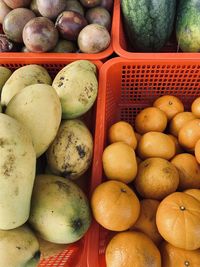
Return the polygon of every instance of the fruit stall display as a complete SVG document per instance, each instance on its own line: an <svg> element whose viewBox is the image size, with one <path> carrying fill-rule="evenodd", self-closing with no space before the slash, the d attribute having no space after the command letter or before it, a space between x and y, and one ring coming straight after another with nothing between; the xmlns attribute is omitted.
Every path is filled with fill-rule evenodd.
<svg viewBox="0 0 200 267"><path fill-rule="evenodd" d="M1 44L0 48L0 52L9 53L21 53L24 58L32 56L33 57L47 57L43 53L48 53L48 57L62 57L64 53L68 58L75 59L105 59L113 53L111 38L113 4L113 0L104 1L96 0L89 1L87 0L50 0L28 0L26 1L0 0L0 22L2 30L0 37Z"/></svg>
<svg viewBox="0 0 200 267"><path fill-rule="evenodd" d="M98 61L78 60L55 64L47 62L39 63L30 59L29 64L25 64L9 59L3 59L0 68L1 107L0 111L0 155L1 200L0 239L1 249L0 266L56 266L74 266L78 264L85 267L85 249L87 241L87 232L91 224L91 211L88 197L89 193L91 166L93 155L95 121L96 99L99 89L98 75L102 63Z"/></svg>
<svg viewBox="0 0 200 267"><path fill-rule="evenodd" d="M200 27L200 8L199 1L193 0L183 0L179 1L173 0L153 1L143 0L139 1L133 0L116 0L114 5L113 22L115 26L112 30L113 46L114 52L120 56L128 59L147 58L168 59L169 57L177 59L187 59L199 57Z"/></svg>
<svg viewBox="0 0 200 267"><path fill-rule="evenodd" d="M198 0L120 0L0 0L0 187L0 267L136 267L165 267L200 266L200 81L200 5Z"/></svg>
<svg viewBox="0 0 200 267"><path fill-rule="evenodd" d="M184 266L199 266L200 256L199 232L200 226L200 133L200 86L199 82L200 70L200 64L198 60L173 62L165 60L138 60L132 61L120 58L115 58L106 62L100 70L100 84L101 90L97 105L97 114L93 168L92 172L91 205L96 224L92 226L89 236L90 245L88 249L88 262L93 266L106 267L121 266L149 266L150 262L155 266L173 267Z"/></svg>

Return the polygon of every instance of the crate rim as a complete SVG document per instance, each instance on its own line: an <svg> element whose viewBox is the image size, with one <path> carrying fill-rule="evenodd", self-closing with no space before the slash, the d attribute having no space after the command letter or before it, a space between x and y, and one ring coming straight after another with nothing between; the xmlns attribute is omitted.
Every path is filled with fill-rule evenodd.
<svg viewBox="0 0 200 267"><path fill-rule="evenodd" d="M172 58L166 57L168 58L155 58L151 57L147 58L133 58L135 59L126 58L119 56L117 56L106 61L103 65L100 70L100 73L107 72L105 71L111 67L109 66L111 66L117 63L132 63L130 64L134 63L136 65L146 64L147 66L148 62L150 64L154 63L155 65L158 64L179 64L183 65L192 64L197 64L197 62L200 66L200 58L193 57L191 58L181 58L177 60L178 59L174 57ZM200 56L200 53L199 54ZM101 77L102 79L102 76Z"/></svg>
<svg viewBox="0 0 200 267"><path fill-rule="evenodd" d="M65 59L76 60L82 59L91 60L106 60L113 52L112 38L111 37L111 42L107 49L106 49L103 51L95 54L79 53L55 53L51 52L45 53L46 52L42 53L22 52L2 52L1 54L1 58L9 58L11 57L15 59L17 58L21 58L23 60L28 60L29 58L45 60L58 60L60 61Z"/></svg>
<svg viewBox="0 0 200 267"><path fill-rule="evenodd" d="M187 60L196 59L200 60L200 53L186 52L168 52L170 53L162 52L155 53L143 52L131 52L127 51L121 47L120 42L120 36L119 31L120 27L120 23L122 19L121 12L121 7L120 0L115 0L114 5L113 18L113 22L115 26L116 27L112 27L112 43L114 52L119 56L124 58L131 59L142 59L140 60L147 59L161 60L163 59L167 60L168 59L183 60Z"/></svg>
<svg viewBox="0 0 200 267"><path fill-rule="evenodd" d="M62 55L57 57L47 57L47 56L43 54L43 56L39 54L36 56L32 57L27 54L25 55L27 56L21 55L23 54L15 53L13 56L13 53L0 53L0 65L7 64L32 64L47 64L51 65L60 64L66 64L79 60L87 60L93 62L98 68L100 73L100 69L103 64L103 62L99 59L78 58L68 57L63 57Z"/></svg>

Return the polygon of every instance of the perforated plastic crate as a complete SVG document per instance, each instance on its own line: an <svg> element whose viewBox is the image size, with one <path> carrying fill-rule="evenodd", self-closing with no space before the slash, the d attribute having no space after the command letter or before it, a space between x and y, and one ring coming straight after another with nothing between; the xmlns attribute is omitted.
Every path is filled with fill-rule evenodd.
<svg viewBox="0 0 200 267"><path fill-rule="evenodd" d="M200 53L191 53L181 52L178 46L176 39L175 32L172 34L171 38L162 49L160 52L152 53L143 52L139 52L132 50L129 44L128 39L126 36L123 23L123 18L120 5L120 0L115 0L114 7L113 18L112 37L113 49L115 53L122 57L129 59L152 59L150 58L159 59L167 59L171 58L178 59L195 59L199 58L200 60Z"/></svg>
<svg viewBox="0 0 200 267"><path fill-rule="evenodd" d="M68 60L77 60L81 59L106 61L113 53L113 51L112 36L111 37L111 41L109 46L104 50L100 52L95 54L83 53L55 53L51 52L41 53L21 52L12 52L0 53L1 57L6 58L12 57L14 58L21 57L22 60L25 61L31 57L31 58L36 60L40 59L44 61L49 60L55 60L62 61L63 59ZM112 35L112 29L114 27L113 20L113 12L111 12L112 22L110 31L110 35ZM2 25L0 23L0 34L3 33Z"/></svg>
<svg viewBox="0 0 200 267"><path fill-rule="evenodd" d="M81 247L81 243L80 242L75 245L71 245L70 248L63 251L57 255L55 256L49 257L49 258L44 260L44 259L40 261L39 267L54 267L54 266L58 267L62 267L81 266L80 264L78 265L77 266L78 258L77 260L77 255L80 254ZM80 255L78 256L79 260L80 260Z"/></svg>
<svg viewBox="0 0 200 267"><path fill-rule="evenodd" d="M134 120L137 113L143 108L152 105L152 102L159 96L168 94L178 96L183 102L186 108L189 108L191 103L195 97L200 96L200 61L196 60L179 61L167 60L130 60L119 58L115 58L106 62L100 70L100 84L101 90L99 94L97 105L94 156L92 174L91 193L97 185L106 179L103 173L102 166L102 154L103 150L107 144L107 131L112 124L120 120L124 120L130 123L134 126ZM112 233L99 226L97 223L94 223L90 230L88 237L87 259L90 267L105 267L105 259L104 255L106 246L112 235Z"/></svg>
<svg viewBox="0 0 200 267"><path fill-rule="evenodd" d="M66 249L57 255L41 261L38 267L87 267L87 243L88 241L87 236L87 232L86 235L80 240L70 245L66 246ZM65 66L71 62L76 60L63 58L59 60L52 60L52 58L46 58L46 60L39 57L37 58L28 57L25 59L20 57L20 56L12 58L12 54L8 57L2 57L0 53L0 65L7 67L13 71L22 66L29 64L39 64L46 68L53 79L57 73ZM84 119L94 136L95 124L96 105L91 109L84 117ZM100 69L102 65L102 61L91 61L96 65L98 75ZM89 191L91 180L88 180L87 185L88 189L86 193L89 197ZM91 170L90 168L89 174L91 174ZM100 86L99 89L100 92Z"/></svg>

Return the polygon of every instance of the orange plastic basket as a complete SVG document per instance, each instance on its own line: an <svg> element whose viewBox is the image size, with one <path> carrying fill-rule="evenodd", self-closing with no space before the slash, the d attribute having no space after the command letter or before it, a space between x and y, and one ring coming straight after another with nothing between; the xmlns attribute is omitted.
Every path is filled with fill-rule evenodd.
<svg viewBox="0 0 200 267"><path fill-rule="evenodd" d="M66 249L57 255L44 260L41 260L38 266L39 267L84 267L88 266L86 262L87 260L87 244L88 240L87 236L90 229L89 229L85 236L80 240L70 245L66 246ZM62 60L52 60L52 58L46 58L45 60L41 58L36 58L28 57L25 59L20 57L20 56L12 58L11 56L7 57L2 57L0 54L0 65L7 67L13 71L22 66L29 64L39 64L46 68L53 79L58 72L66 65L74 60L62 58ZM90 129L94 136L96 112L96 103L91 110L87 114L84 118L86 123ZM96 65L98 74L99 76L99 71L102 65L102 61L91 61ZM87 183L88 189L91 183L91 179ZM89 196L89 191L85 193ZM88 173L91 174L91 169ZM99 86L99 91L101 91L100 88Z"/></svg>
<svg viewBox="0 0 200 267"><path fill-rule="evenodd" d="M121 11L120 2L120 0L115 0L114 6L113 19L112 35L113 47L114 52L120 56L124 58L131 59L152 59L150 58L159 59L167 59L171 58L180 59L194 59L199 58L200 60L200 53L184 53L179 51L178 45L176 41L175 34L172 34L172 36L168 43L165 46L161 51L161 52L154 53L138 52L132 51L129 45L128 39L126 37L123 25L123 19Z"/></svg>
<svg viewBox="0 0 200 267"><path fill-rule="evenodd" d="M91 193L98 184L105 180L105 177L102 168L102 152L107 143L107 132L109 127L114 123L120 120L124 120L130 123L134 126L134 120L137 113L143 108L152 105L152 102L159 96L167 94L178 96L183 102L186 108L189 108L191 103L195 97L200 96L200 61L196 60L181 61L163 60L136 60L132 61L118 57L107 61L100 70L100 84L101 90L98 97L97 106L94 155L92 174ZM106 246L113 233L106 230L95 222L89 231L88 238L87 259L90 267L105 267L105 259L104 255Z"/></svg>
<svg viewBox="0 0 200 267"><path fill-rule="evenodd" d="M57 60L59 61L68 59L73 61L76 60L82 59L93 60L99 60L104 61L108 59L113 53L112 37L111 40L110 44L107 49L101 52L95 54L81 53L55 53L51 52L45 53L41 53L21 52L12 52L0 53L0 56L4 58L20 58L24 61L25 61L30 58L37 60L40 59L38 60L44 61L48 59L53 60ZM112 35L112 30L114 21L112 18L112 27L111 25L110 35ZM0 23L0 33L3 33L2 27Z"/></svg>

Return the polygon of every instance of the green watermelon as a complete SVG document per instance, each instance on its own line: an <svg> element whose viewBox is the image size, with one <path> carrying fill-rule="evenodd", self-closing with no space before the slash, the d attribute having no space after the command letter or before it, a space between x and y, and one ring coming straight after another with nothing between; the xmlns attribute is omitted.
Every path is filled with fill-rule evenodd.
<svg viewBox="0 0 200 267"><path fill-rule="evenodd" d="M123 23L125 28L125 32L127 36L130 43L134 50L139 51L147 52L156 51L160 51L161 49L166 43L170 37L173 30L175 14L176 12L176 0L121 0L121 7L123 18Z"/></svg>
<svg viewBox="0 0 200 267"><path fill-rule="evenodd" d="M177 41L179 46L183 52L200 52L200 0L180 0L179 2L178 9L176 27L176 33Z"/></svg>

